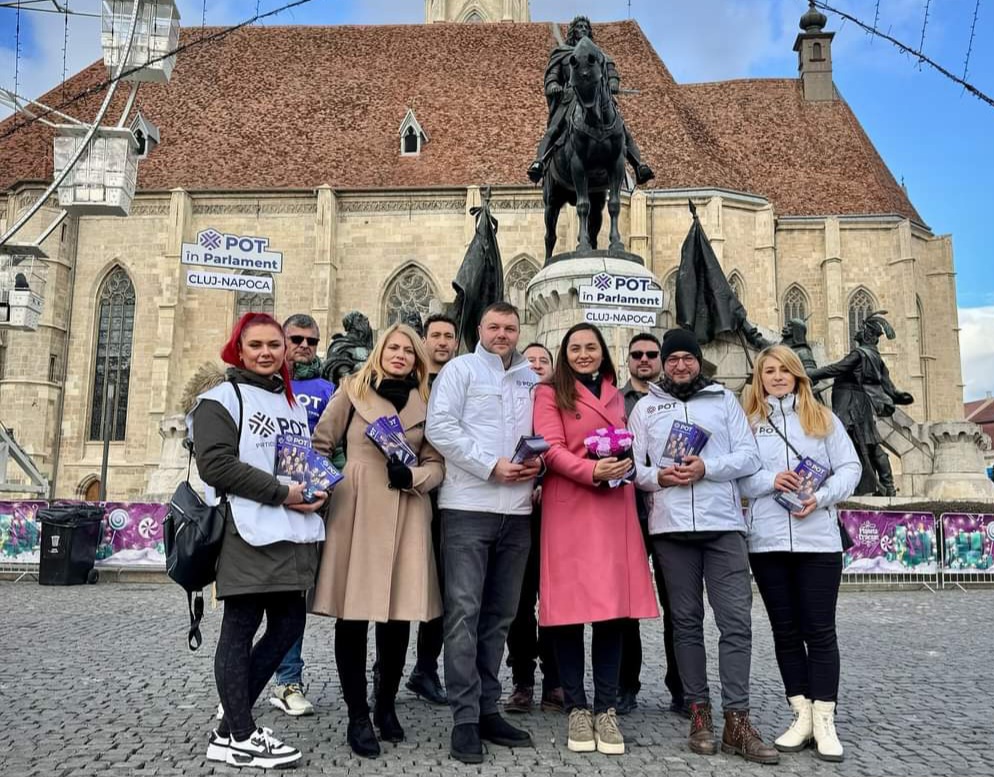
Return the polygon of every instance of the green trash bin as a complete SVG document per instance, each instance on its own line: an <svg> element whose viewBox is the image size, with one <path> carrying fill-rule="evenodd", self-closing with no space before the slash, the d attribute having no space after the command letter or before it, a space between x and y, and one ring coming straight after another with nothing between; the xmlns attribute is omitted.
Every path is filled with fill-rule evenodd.
<svg viewBox="0 0 994 777"><path fill-rule="evenodd" d="M97 573L94 567L97 548L101 538L104 507L83 504L52 506L39 510L38 518L42 526L40 563L38 580L40 585L77 585L97 582Z"/></svg>

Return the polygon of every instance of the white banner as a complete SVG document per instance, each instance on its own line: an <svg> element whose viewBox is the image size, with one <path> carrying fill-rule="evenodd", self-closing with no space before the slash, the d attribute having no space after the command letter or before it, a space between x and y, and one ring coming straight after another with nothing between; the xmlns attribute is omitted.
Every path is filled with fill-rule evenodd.
<svg viewBox="0 0 994 777"><path fill-rule="evenodd" d="M622 326L644 328L652 328L656 326L656 313L652 311L629 310L602 308L583 308L584 322L602 326Z"/></svg>
<svg viewBox="0 0 994 777"><path fill-rule="evenodd" d="M578 287L579 303L584 304L611 305L625 307L663 309L664 305L664 293L652 277L619 275L602 272L592 276L591 285Z"/></svg>
<svg viewBox="0 0 994 777"><path fill-rule="evenodd" d="M190 287L265 294L273 294L274 282L272 278L267 276L241 275L194 270L187 270L187 283Z"/></svg>
<svg viewBox="0 0 994 777"><path fill-rule="evenodd" d="M283 256L282 252L268 250L268 238L221 233L217 230L211 228L198 233L196 244L182 243L181 264L203 265L225 269L238 269L280 273L282 269Z"/></svg>

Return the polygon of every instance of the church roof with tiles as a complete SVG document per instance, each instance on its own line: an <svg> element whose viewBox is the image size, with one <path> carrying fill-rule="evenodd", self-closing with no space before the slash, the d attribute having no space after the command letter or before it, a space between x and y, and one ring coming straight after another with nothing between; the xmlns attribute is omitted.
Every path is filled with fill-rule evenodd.
<svg viewBox="0 0 994 777"><path fill-rule="evenodd" d="M142 84L136 106L160 128L162 142L139 167L139 190L240 191L301 190L327 184L338 190L390 190L474 185L529 185L525 173L545 126L546 105L541 86L548 53L555 42L548 23L471 24L250 27L181 52L169 84ZM922 221L844 101L806 102L798 79L745 80L678 85L635 21L595 24L594 39L616 62L624 88L637 92L618 96L623 114L657 176L651 185L664 189L719 187L768 197L779 215L896 214ZM2 136L23 119L13 116L0 124L0 192L24 181L52 178L52 130L38 124ZM95 115L107 70L98 61L40 99L51 106L90 88L94 92L65 110L83 119ZM401 155L398 128L410 108L430 139L417 155ZM109 115L115 120L124 106L127 88L120 88ZM182 43L218 30L192 28L183 30Z"/></svg>

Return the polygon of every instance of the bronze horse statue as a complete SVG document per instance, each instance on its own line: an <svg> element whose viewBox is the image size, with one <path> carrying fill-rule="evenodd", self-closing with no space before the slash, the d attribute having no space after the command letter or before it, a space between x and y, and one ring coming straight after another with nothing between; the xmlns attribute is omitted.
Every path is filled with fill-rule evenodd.
<svg viewBox="0 0 994 777"><path fill-rule="evenodd" d="M572 93L573 104L568 113L566 128L548 159L543 186L546 234L545 239L547 265L556 242L556 228L561 208L567 203L575 205L579 220L579 236L577 250L595 249L603 218L603 210L606 199L610 218L609 250L625 250L618 226L621 187L625 179L626 144L624 123L612 96L604 74L605 55L589 38L583 37L576 45L569 59L570 73L569 89Z"/></svg>

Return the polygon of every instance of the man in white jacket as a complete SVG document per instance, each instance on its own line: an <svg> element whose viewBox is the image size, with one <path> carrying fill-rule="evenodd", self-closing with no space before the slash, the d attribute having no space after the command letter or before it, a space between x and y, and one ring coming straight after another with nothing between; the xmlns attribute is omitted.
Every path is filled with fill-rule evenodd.
<svg viewBox="0 0 994 777"><path fill-rule="evenodd" d="M501 690L499 672L508 630L516 611L530 543L531 492L542 463L537 457L518 465L510 461L519 438L532 432L532 388L539 378L516 349L519 335L519 315L514 305L497 302L484 311L479 329L479 343L474 353L459 356L444 367L432 386L425 435L446 460L446 474L439 493L445 585L444 596L444 670L448 699L454 718L450 754L464 763L480 763L483 759L481 739L505 746L532 746L530 734L507 723L497 711Z"/></svg>
<svg viewBox="0 0 994 777"><path fill-rule="evenodd" d="M717 753L712 719L703 628L705 583L719 633L719 669L725 722L721 746L723 752L738 754L751 761L776 764L779 751L764 743L749 719L749 680L751 664L751 588L744 516L736 480L753 474L760 466L758 450L746 417L734 395L701 375L702 352L693 332L677 328L666 333L661 346L663 373L658 384L649 384L649 394L638 402L628 422L633 435L638 487L653 494L648 526L657 560L664 573L674 628L674 645L686 700L691 710L690 750L701 755ZM687 455L677 464L663 456L675 420L698 426L710 435L699 455Z"/></svg>

